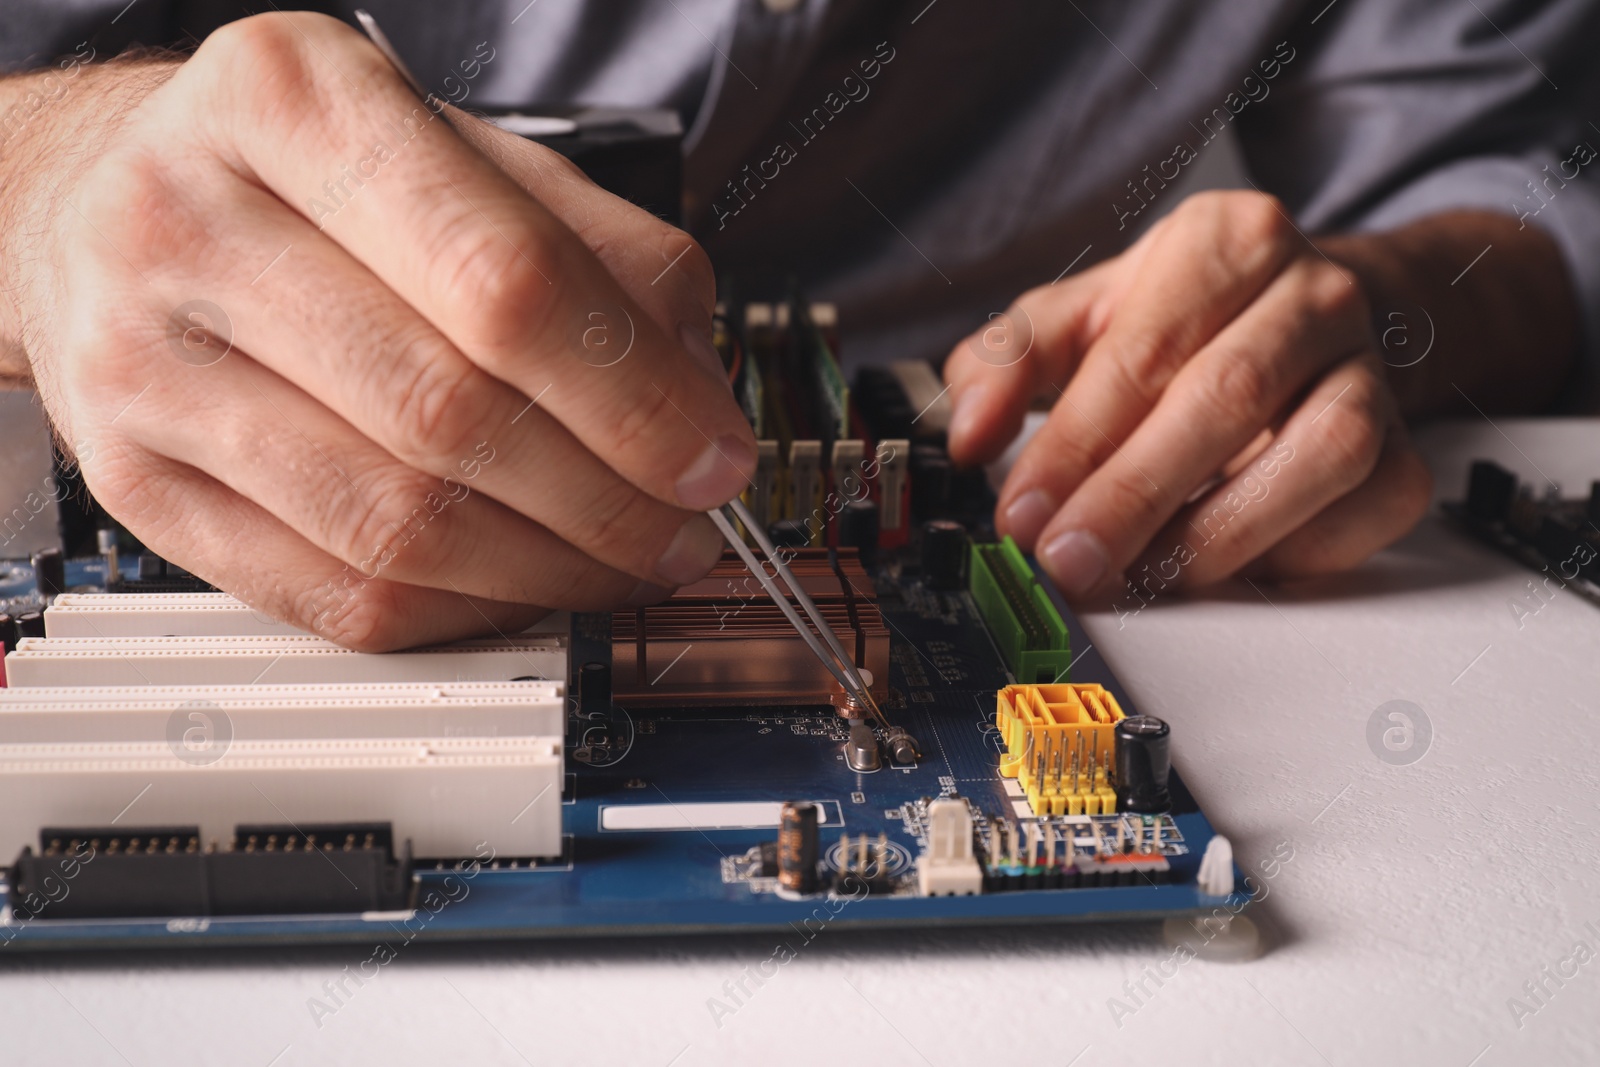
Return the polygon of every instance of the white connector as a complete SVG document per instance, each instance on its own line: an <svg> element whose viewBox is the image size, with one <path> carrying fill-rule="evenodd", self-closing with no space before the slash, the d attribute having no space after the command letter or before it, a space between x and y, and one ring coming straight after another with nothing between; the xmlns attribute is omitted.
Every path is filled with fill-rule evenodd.
<svg viewBox="0 0 1600 1067"><path fill-rule="evenodd" d="M306 632L276 620L225 593L63 593L43 612L47 638L96 638L180 636L239 636L298 635Z"/></svg>
<svg viewBox="0 0 1600 1067"><path fill-rule="evenodd" d="M460 642L451 645L380 654L358 653L307 634L219 637L24 638L5 659L7 682L12 687L108 685L212 685L506 681L522 678L567 681L567 642L558 635L529 635Z"/></svg>
<svg viewBox="0 0 1600 1067"><path fill-rule="evenodd" d="M1234 892L1234 860L1231 842L1224 836L1219 834L1212 837L1203 853L1197 876L1197 887L1202 894L1215 897L1228 897Z"/></svg>
<svg viewBox="0 0 1600 1067"><path fill-rule="evenodd" d="M91 744L0 745L0 857L12 858L44 828L136 831L140 827L199 826L204 841L227 842L238 824L290 825L389 822L397 842L409 839L418 858L454 858L480 855L485 844L500 856L557 856L561 851L562 748L560 737L400 738L355 740L235 741L213 761L196 762L180 757L165 741Z"/></svg>
<svg viewBox="0 0 1600 1067"><path fill-rule="evenodd" d="M562 736L567 710L561 682L495 683L208 686L97 686L0 688L0 744L147 741L164 739L177 744L191 734L219 744L226 740L293 740L321 738Z"/></svg>
<svg viewBox="0 0 1600 1067"><path fill-rule="evenodd" d="M183 593L64 593L43 611L47 638L92 638L186 636L287 636L307 634L305 630L279 621L223 592L191 592ZM570 615L556 611L524 632L529 633L566 634L570 627Z"/></svg>
<svg viewBox="0 0 1600 1067"><path fill-rule="evenodd" d="M942 798L931 801L927 806L926 826L927 846L917 860L917 876L918 892L920 896L971 895L982 892L982 871L974 855L973 842L974 826L970 808L964 799Z"/></svg>

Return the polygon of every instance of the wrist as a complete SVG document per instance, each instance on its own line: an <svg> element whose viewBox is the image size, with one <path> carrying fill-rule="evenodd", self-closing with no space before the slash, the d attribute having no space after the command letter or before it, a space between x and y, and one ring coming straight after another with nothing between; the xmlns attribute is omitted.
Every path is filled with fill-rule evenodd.
<svg viewBox="0 0 1600 1067"><path fill-rule="evenodd" d="M1538 411L1556 397L1576 358L1579 332L1576 301L1559 250L1547 233L1495 212L1466 210L1433 215L1391 232L1320 237L1315 243L1329 257L1353 273L1367 293L1372 311L1374 342L1404 413L1410 417L1464 411Z"/></svg>
<svg viewBox="0 0 1600 1067"><path fill-rule="evenodd" d="M51 236L61 212L72 210L68 202L78 174L102 151L126 114L169 78L180 61L167 55L140 55L92 65L93 51L87 44L45 69L0 79L0 298L0 379L34 381L28 333L30 313L48 280Z"/></svg>

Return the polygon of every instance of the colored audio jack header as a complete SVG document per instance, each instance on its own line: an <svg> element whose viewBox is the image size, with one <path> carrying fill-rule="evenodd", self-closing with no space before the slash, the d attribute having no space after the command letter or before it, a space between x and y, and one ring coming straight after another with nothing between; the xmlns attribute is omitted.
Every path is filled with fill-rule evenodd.
<svg viewBox="0 0 1600 1067"><path fill-rule="evenodd" d="M1160 884L1168 879L1171 867L1164 853L1163 829L1168 820L1160 816L1126 816L1119 820L1114 837L1098 822L1091 820L1085 826L1067 825L1059 828L1050 821L1030 822L992 821L984 842L984 885L987 892L1120 885ZM1081 831L1091 835L1082 839L1076 835Z"/></svg>

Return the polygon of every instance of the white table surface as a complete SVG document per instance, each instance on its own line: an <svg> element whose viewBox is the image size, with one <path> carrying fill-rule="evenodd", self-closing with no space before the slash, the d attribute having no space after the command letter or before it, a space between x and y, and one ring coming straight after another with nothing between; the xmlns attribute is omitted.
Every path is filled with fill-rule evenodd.
<svg viewBox="0 0 1600 1067"><path fill-rule="evenodd" d="M1428 519L1409 539L1353 574L1286 587L1231 587L1199 597L1158 601L1122 627L1111 613L1086 617L1087 627L1142 708L1174 723L1177 759L1191 787L1248 869L1288 852L1257 911L1276 945L1252 964L1185 962L1137 1003L1123 989L1173 958L1154 924L862 935L828 928L719 1026L707 1002L773 950L771 936L411 948L318 1021L308 1003L369 955L368 948L0 959L0 1063L85 1064L600 1063L685 1067L715 1063L978 1064L1436 1064L1449 1066L1600 1062L1600 865L1596 861L1600 609L1565 592L1521 624L1509 605L1527 592L1530 573ZM1600 472L1600 421L1480 422L1437 426L1422 435L1445 494L1458 496L1467 460L1482 455L1580 491ZM1381 762L1365 740L1372 711L1395 698L1420 704L1435 729L1429 752L1408 767ZM1569 957L1580 940L1595 953L1539 1005L1522 988ZM1510 997L1535 1010L1513 1018Z"/></svg>

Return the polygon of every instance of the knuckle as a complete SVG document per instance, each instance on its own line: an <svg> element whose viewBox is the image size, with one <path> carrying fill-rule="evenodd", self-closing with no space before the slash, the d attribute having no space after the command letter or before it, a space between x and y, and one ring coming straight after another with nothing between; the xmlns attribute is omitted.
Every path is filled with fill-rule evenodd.
<svg viewBox="0 0 1600 1067"><path fill-rule="evenodd" d="M682 418L671 406L671 400L661 388L635 389L617 413L613 437L617 452L623 456L648 455L656 450L663 435L660 431L662 421L668 417Z"/></svg>
<svg viewBox="0 0 1600 1067"><path fill-rule="evenodd" d="M1177 349L1170 339L1156 332L1141 331L1120 340L1113 352L1111 362L1124 395L1146 405L1152 404L1169 383L1181 361L1173 357Z"/></svg>
<svg viewBox="0 0 1600 1067"><path fill-rule="evenodd" d="M91 228L83 245L102 249L99 259L109 261L120 260L119 252L128 255L131 262L149 268L177 259L195 246L197 228L176 205L184 201L173 180L168 161L153 153L135 150L116 151L101 160L84 179L75 198L83 219Z"/></svg>
<svg viewBox="0 0 1600 1067"><path fill-rule="evenodd" d="M1277 408L1281 391L1279 374L1275 372L1271 360L1263 360L1244 353L1234 353L1219 361L1214 373L1202 379L1198 387L1202 397L1202 406L1216 417L1231 420L1241 417L1258 418Z"/></svg>
<svg viewBox="0 0 1600 1067"><path fill-rule="evenodd" d="M1222 194L1226 203L1225 224L1236 245L1246 248L1257 246L1279 248L1297 237L1284 206L1275 196L1255 192L1235 193Z"/></svg>
<svg viewBox="0 0 1600 1067"><path fill-rule="evenodd" d="M161 507L160 479L150 479L148 469L134 457L133 449L112 441L97 448L95 463L81 468L85 484L99 503L125 523L140 525L140 533L156 536L142 521L149 514L159 522L166 516L166 509Z"/></svg>
<svg viewBox="0 0 1600 1067"><path fill-rule="evenodd" d="M444 538L433 528L449 520L429 505L441 497L433 481L408 468L363 476L364 489L346 483L328 497L327 513L322 517L322 525L341 560L370 569L375 565L393 569L398 574L420 571L445 554Z"/></svg>
<svg viewBox="0 0 1600 1067"><path fill-rule="evenodd" d="M257 114L278 112L280 108L295 108L307 102L307 88L320 82L306 49L303 23L310 21L305 16L293 17L280 12L269 12L226 23L209 36L196 53L197 68L208 72L220 84L238 93L240 103L257 107Z"/></svg>
<svg viewBox="0 0 1600 1067"><path fill-rule="evenodd" d="M658 536L670 536L676 529L671 523L663 522L654 501L622 479L610 478L584 498L582 515L577 519L583 531L583 546L586 554L603 561L612 561L629 569L649 573L655 561L649 544Z"/></svg>
<svg viewBox="0 0 1600 1067"><path fill-rule="evenodd" d="M494 350L512 349L529 336L543 333L558 302L557 293L561 272L544 236L532 225L483 225L479 219L460 220L446 229L455 233L444 239L433 258L442 272L439 289L453 305L472 309L475 341Z"/></svg>
<svg viewBox="0 0 1600 1067"><path fill-rule="evenodd" d="M1329 469L1339 475L1344 488L1351 488L1363 481L1376 465L1383 444L1384 434L1377 412L1381 401L1379 384L1371 375L1362 374L1353 381L1347 393L1328 406L1312 427L1316 432L1317 448L1328 457Z"/></svg>
<svg viewBox="0 0 1600 1067"><path fill-rule="evenodd" d="M1167 517L1168 507L1159 494L1134 471L1116 471L1103 487L1103 514L1113 516L1117 528L1123 531L1145 531L1144 536L1157 529Z"/></svg>
<svg viewBox="0 0 1600 1067"><path fill-rule="evenodd" d="M381 580L363 580L346 569L326 583L329 588L317 588L297 594L290 612L291 619L317 635L344 647L363 652L389 651L402 643L396 622L402 615L397 609L395 589L392 584Z"/></svg>
<svg viewBox="0 0 1600 1067"><path fill-rule="evenodd" d="M1367 331L1369 314L1366 297L1360 285L1343 271L1326 263L1306 261L1307 265L1300 278L1300 303L1320 320L1358 325L1363 332Z"/></svg>
<svg viewBox="0 0 1600 1067"><path fill-rule="evenodd" d="M390 385L394 395L392 448L399 459L415 467L464 454L484 421L484 382L477 368L449 352L441 351L441 346L429 337L405 345L406 358L400 359L397 380ZM392 367L385 365L385 374L394 374Z"/></svg>

